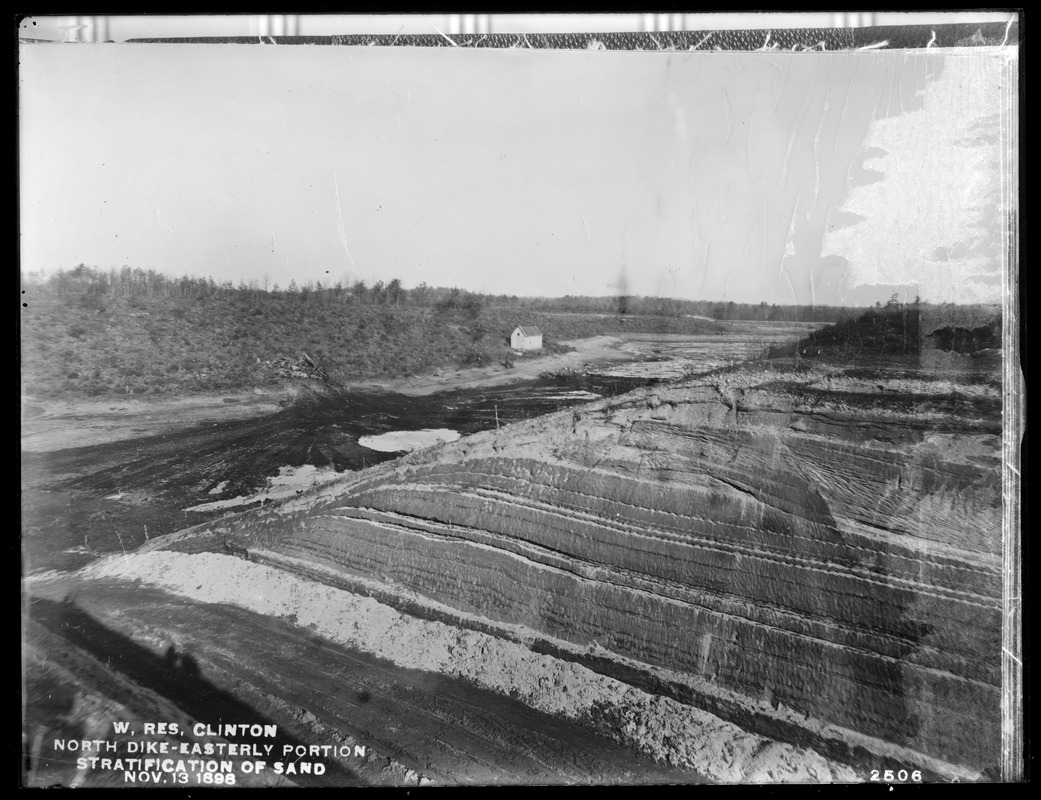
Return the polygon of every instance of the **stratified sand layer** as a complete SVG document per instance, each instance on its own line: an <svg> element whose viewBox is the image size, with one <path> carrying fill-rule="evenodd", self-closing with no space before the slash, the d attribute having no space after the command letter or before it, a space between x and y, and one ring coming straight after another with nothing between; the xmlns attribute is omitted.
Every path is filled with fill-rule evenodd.
<svg viewBox="0 0 1041 800"><path fill-rule="evenodd" d="M86 568L83 578L140 580L201 602L234 604L262 614L291 619L336 642L364 650L406 668L438 672L469 680L483 687L517 696L536 709L577 719L588 716L599 704L610 703L618 723L617 737L655 758L691 769L719 782L850 782L858 778L850 768L828 761L812 751L776 742L745 731L710 714L666 698L654 696L570 662L534 652L523 646L484 633L459 629L441 622L414 619L374 600L291 575L284 571L219 554L162 552L113 557Z"/></svg>
<svg viewBox="0 0 1041 800"><path fill-rule="evenodd" d="M798 373L745 369L613 398L432 448L337 481L273 509L256 511L155 542L152 549L217 550L230 540L312 580L343 587L370 581L388 598L449 610L440 617L491 632L523 631L512 638L618 678L637 672L668 684L670 694L749 728L853 758L899 756L944 774L975 774L997 763L1000 749L1000 394L993 384L890 371L884 375L819 368ZM683 758L686 737L660 734L670 757Z"/></svg>

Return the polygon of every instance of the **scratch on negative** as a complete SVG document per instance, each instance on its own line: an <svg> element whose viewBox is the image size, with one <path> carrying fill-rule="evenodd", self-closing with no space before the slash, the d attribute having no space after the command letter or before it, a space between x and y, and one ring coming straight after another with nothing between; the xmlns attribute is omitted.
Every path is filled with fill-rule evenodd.
<svg viewBox="0 0 1041 800"><path fill-rule="evenodd" d="M1007 23L1003 40L1001 47L1005 47L1008 42L1008 38L1011 26L1014 20L1014 17L1010 17Z"/></svg>
<svg viewBox="0 0 1041 800"><path fill-rule="evenodd" d="M782 258L781 265L781 269L790 287L792 292L793 304L797 304L796 297L796 291L792 282L791 277L787 268Z"/></svg>
<svg viewBox="0 0 1041 800"><path fill-rule="evenodd" d="M352 268L356 267L349 249L347 241L338 191L338 184L336 178L335 170L333 173L334 181L334 188L339 230L341 241Z"/></svg>
<svg viewBox="0 0 1041 800"><path fill-rule="evenodd" d="M770 51L778 48L780 44L775 42L772 46L770 43L771 31L767 31L763 46L758 51Z"/></svg>
<svg viewBox="0 0 1041 800"><path fill-rule="evenodd" d="M441 31L435 26L434 30L449 42L453 47L458 47L457 43Z"/></svg>
<svg viewBox="0 0 1041 800"><path fill-rule="evenodd" d="M695 45L690 48L691 51L696 50L703 44L712 36L714 32L709 32L704 38Z"/></svg>
<svg viewBox="0 0 1041 800"><path fill-rule="evenodd" d="M1022 663L1020 659L1010 651L1004 647L1002 649L1005 654L1006 654L1019 665L1022 666Z"/></svg>

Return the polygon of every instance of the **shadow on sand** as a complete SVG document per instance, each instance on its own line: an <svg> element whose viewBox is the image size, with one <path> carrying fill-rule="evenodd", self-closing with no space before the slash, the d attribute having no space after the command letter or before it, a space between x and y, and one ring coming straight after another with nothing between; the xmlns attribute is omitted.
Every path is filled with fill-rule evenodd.
<svg viewBox="0 0 1041 800"><path fill-rule="evenodd" d="M73 646L89 654L110 669L120 673L142 688L161 696L195 720L214 725L225 723L257 725L271 725L276 722L260 714L250 706L205 678L198 660L190 653L170 645L163 655L158 655L127 637L105 626L68 598L61 602L39 598L33 600L30 611L32 619ZM83 737L82 723L67 722L75 700L70 689L52 692L38 686L26 700L26 705L59 702L60 708L32 707L34 717L47 717L47 739L56 738L78 739ZM356 786L364 783L356 774L330 759L319 759L326 766L324 775L293 775L289 778L299 786ZM280 727L277 739L253 737L249 735L220 737L228 742L245 745L275 745L267 761L296 761L295 756L282 757L283 745L306 745L302 740L286 735ZM31 780L32 763L25 763L26 776ZM188 743L194 740L184 731L179 739ZM218 737L207 737L199 742L216 741Z"/></svg>

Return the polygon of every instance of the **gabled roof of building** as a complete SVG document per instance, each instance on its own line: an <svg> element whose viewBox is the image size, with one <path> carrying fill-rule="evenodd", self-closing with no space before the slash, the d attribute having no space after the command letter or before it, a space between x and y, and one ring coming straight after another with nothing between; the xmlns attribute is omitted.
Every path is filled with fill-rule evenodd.
<svg viewBox="0 0 1041 800"><path fill-rule="evenodd" d="M515 329L515 333L519 331L521 335L526 337L535 336L541 336L542 334L537 326L519 326Z"/></svg>

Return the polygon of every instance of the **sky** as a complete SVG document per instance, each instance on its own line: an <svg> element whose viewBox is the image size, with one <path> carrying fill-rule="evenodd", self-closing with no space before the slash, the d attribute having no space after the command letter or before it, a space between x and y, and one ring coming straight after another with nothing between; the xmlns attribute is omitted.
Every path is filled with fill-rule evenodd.
<svg viewBox="0 0 1041 800"><path fill-rule="evenodd" d="M19 55L21 269L47 274L82 263L103 269L127 266L245 282L381 281L531 296L632 294L734 302L868 304L897 294L934 301L999 302L1009 202L1011 51L982 48L938 52L782 53L563 51L170 44L22 45Z"/></svg>

